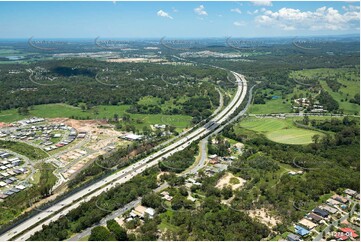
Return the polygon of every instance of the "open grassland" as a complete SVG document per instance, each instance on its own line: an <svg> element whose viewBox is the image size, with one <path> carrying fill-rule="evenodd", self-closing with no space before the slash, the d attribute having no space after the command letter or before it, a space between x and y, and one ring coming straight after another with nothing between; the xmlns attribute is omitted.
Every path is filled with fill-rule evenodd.
<svg viewBox="0 0 361 242"><path fill-rule="evenodd" d="M349 100L355 96L356 94L360 93L360 85L359 70L355 68L338 68L334 69L328 68L320 68L318 69L306 69L308 70L295 71L290 74L290 77L301 82L306 83L312 83L316 84L318 82L320 83L321 87L325 90L339 103L340 107L345 113L349 113L353 114L359 111L360 106L354 103L350 103ZM335 92L330 88L325 80L327 78L335 80L342 85L338 91L339 92Z"/></svg>
<svg viewBox="0 0 361 242"><path fill-rule="evenodd" d="M267 133L266 136L269 139L276 142L288 144L307 144L312 143L312 137L317 134L321 134L320 133L315 131L307 130L296 128L289 128L291 129L286 129L276 130L272 132Z"/></svg>
<svg viewBox="0 0 361 242"><path fill-rule="evenodd" d="M304 129L299 128L294 125L292 119L260 118L251 118L253 117L242 120L239 124L239 126L265 135L269 139L275 142L287 144L295 144L300 145L312 143L312 136L317 134L322 136L323 134L320 132Z"/></svg>
<svg viewBox="0 0 361 242"><path fill-rule="evenodd" d="M359 90L359 84L353 83L353 85L348 85L347 87L341 88L339 89L342 90L347 90L347 92L341 92L343 93L337 92L333 92L329 86L327 85L326 81L320 81L320 83L323 89L327 91L332 97L334 99L339 103L340 107L344 112L345 113L351 114L358 113L360 108L359 104L351 103L348 101L344 101L348 99L349 99L355 95L349 95L347 96L348 91L350 91L350 93L354 93L355 91Z"/></svg>
<svg viewBox="0 0 361 242"><path fill-rule="evenodd" d="M250 107L249 112L249 113L258 114L262 114L281 113L288 113L292 111L291 108L291 106L289 102L285 102L280 98L277 99L269 100L266 101L266 104L254 104Z"/></svg>
<svg viewBox="0 0 361 242"><path fill-rule="evenodd" d="M129 105L120 105L116 106L106 105L102 105L83 111L80 108L64 104L47 104L45 105L38 105L29 110L29 115L25 116L18 113L16 109L6 110L0 112L0 122L12 122L31 117L33 116L47 118L69 118L73 117L81 119L112 119L116 113L120 118L125 114L128 114L131 118L135 120L133 124L138 128L141 128L148 125L161 124L165 124L175 126L179 130L187 127L191 124L192 116L180 115L147 114L130 114L125 111L129 108Z"/></svg>
<svg viewBox="0 0 361 242"><path fill-rule="evenodd" d="M5 149L7 149L19 154L23 155L31 159L37 160L42 159L48 157L47 153L46 153L41 149L27 144L22 142L18 142L10 141L0 140L0 148Z"/></svg>

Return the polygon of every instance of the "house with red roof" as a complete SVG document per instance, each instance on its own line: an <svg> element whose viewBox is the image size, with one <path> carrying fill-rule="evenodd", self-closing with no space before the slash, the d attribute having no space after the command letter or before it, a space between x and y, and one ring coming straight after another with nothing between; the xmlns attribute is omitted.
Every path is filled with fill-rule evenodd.
<svg viewBox="0 0 361 242"><path fill-rule="evenodd" d="M358 237L359 236L353 229L349 228L340 228L338 234L337 232L335 238L342 241L347 240L354 239Z"/></svg>

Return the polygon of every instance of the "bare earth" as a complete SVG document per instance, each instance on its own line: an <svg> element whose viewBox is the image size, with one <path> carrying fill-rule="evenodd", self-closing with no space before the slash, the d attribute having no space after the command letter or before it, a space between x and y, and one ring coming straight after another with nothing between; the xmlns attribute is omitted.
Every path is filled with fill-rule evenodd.
<svg viewBox="0 0 361 242"><path fill-rule="evenodd" d="M117 146L123 145L127 143L127 141L123 141L118 138L121 134L121 132L114 130L113 126L108 124L104 121L90 120L77 120L65 118L55 118L48 121L55 123L63 123L74 128L79 132L86 132L88 136L79 142L83 142L82 146L75 149L69 148L69 150L56 157L63 165L69 167L62 174L65 179L67 179L71 177L78 172L91 161L97 157L105 154L108 152L106 149L110 150L114 150Z"/></svg>
<svg viewBox="0 0 361 242"><path fill-rule="evenodd" d="M270 215L270 212L268 211L264 208L260 209L252 210L251 209L248 213L250 217L258 219L259 221L260 222L271 228L277 225L277 223L281 223L280 219L278 219Z"/></svg>
<svg viewBox="0 0 361 242"><path fill-rule="evenodd" d="M239 177L234 176L232 173L226 173L226 175L221 178L218 182L216 186L216 188L222 188L228 185L230 185L233 191L234 190L235 190L242 187L245 183L247 181ZM235 178L239 180L239 184L231 184L230 182L231 178Z"/></svg>

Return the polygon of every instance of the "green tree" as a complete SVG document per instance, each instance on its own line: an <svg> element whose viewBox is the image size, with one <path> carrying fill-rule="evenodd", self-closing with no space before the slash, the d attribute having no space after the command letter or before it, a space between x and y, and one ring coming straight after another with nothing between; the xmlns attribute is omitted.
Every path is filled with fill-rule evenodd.
<svg viewBox="0 0 361 242"><path fill-rule="evenodd" d="M109 231L109 230L102 226L96 226L98 227L94 227L91 231L91 234L89 238L89 241L114 241L116 240L114 236Z"/></svg>
<svg viewBox="0 0 361 242"><path fill-rule="evenodd" d="M120 226L114 219L107 221L107 227L114 235L116 239L116 240L121 241L127 241L128 239L127 233L125 229Z"/></svg>

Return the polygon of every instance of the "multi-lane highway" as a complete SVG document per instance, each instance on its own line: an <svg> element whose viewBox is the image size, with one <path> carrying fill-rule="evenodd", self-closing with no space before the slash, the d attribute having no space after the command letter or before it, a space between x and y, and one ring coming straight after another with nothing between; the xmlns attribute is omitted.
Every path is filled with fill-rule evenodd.
<svg viewBox="0 0 361 242"><path fill-rule="evenodd" d="M39 214L24 221L18 225L0 236L0 241L17 240L25 240L27 239L36 232L42 230L42 226L56 220L70 211L77 207L83 202L88 201L92 198L97 196L115 186L126 182L135 176L141 173L148 168L156 165L163 160L175 153L184 149L194 141L198 140L208 135L218 128L234 113L244 100L247 92L247 83L244 77L238 73L232 72L236 79L237 91L231 102L219 113L203 126L188 134L173 143L151 155L128 167L115 173L72 195L58 202L50 207L45 211L40 212Z"/></svg>

